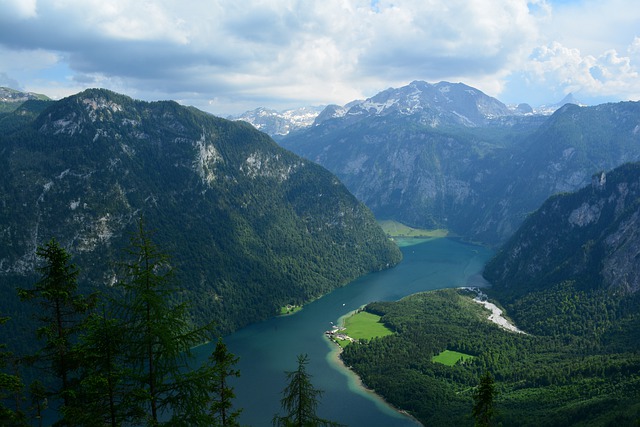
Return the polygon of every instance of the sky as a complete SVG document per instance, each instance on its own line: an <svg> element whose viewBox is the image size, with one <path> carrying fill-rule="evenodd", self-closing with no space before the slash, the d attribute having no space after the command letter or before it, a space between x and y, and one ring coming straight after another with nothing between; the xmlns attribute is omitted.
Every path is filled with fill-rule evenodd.
<svg viewBox="0 0 640 427"><path fill-rule="evenodd" d="M201 0L0 0L0 86L44 94L57 99L94 87L106 88L141 100L174 100L223 117L260 107L281 109L332 104L343 105L353 100L368 98L387 88L404 86L415 80L461 82L477 88L507 104L529 103L532 107L557 102L570 92L585 105L640 99L640 2L634 0Z"/></svg>

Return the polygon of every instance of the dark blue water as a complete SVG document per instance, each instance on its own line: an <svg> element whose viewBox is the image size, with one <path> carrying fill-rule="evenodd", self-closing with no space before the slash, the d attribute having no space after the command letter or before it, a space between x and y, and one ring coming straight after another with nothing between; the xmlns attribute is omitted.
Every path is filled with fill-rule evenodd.
<svg viewBox="0 0 640 427"><path fill-rule="evenodd" d="M337 361L337 349L323 335L342 316L370 302L395 300L417 292L442 288L485 284L479 274L491 254L487 248L465 244L449 239L436 239L416 245L402 247L404 259L397 267L363 277L304 307L302 311L290 316L275 318L243 329L225 338L229 350L240 358L237 368L241 371L241 376L234 384L236 396L235 406L243 409L240 424L252 426L269 426L275 413L279 413L281 393L286 384L285 371L295 370L297 366L297 354L307 353L310 360L308 367L314 386L324 391L318 413L322 417L350 426L384 427L417 426L414 421L392 409L373 394L362 389L357 383L357 378ZM203 350L210 354L211 348Z"/></svg>

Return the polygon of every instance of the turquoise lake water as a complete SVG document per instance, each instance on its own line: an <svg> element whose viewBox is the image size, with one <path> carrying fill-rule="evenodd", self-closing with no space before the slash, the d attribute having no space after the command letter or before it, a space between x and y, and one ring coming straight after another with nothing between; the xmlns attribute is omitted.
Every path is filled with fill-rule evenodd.
<svg viewBox="0 0 640 427"><path fill-rule="evenodd" d="M243 409L240 421L242 425L257 426L270 426L273 415L280 412L280 399L286 383L285 371L296 370L297 354L308 354L310 362L308 366L315 387L324 391L318 411L319 416L350 426L385 427L417 426L414 421L392 409L374 394L366 391L357 382L357 377L337 361L337 347L326 339L324 334L339 318L369 302L378 301L392 301L417 292L450 287L486 285L480 275L483 266L493 253L488 249L444 238L402 247L404 258L400 264L392 269L367 275L311 303L294 315L275 318L243 329L226 337L225 341L230 351L240 358L237 368L241 371L241 377L233 382L236 395L235 406ZM206 356L211 353L211 348L200 348Z"/></svg>

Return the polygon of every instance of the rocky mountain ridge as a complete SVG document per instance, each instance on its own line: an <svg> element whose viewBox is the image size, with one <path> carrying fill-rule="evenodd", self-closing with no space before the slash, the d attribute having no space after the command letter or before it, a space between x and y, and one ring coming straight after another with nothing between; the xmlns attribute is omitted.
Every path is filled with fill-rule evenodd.
<svg viewBox="0 0 640 427"><path fill-rule="evenodd" d="M27 101L32 100L46 101L51 99L45 95L29 92L25 92L5 87L0 87L0 113L15 111L20 105Z"/></svg>
<svg viewBox="0 0 640 427"><path fill-rule="evenodd" d="M337 175L357 197L370 207L379 219L392 219L421 228L444 228L470 239L496 245L510 237L525 217L551 195L563 191L572 191L586 185L595 171L612 169L626 162L640 160L640 135L636 129L640 124L640 104L632 102L586 107L568 104L549 116L522 114L518 116L506 115L507 109L482 97L465 92L471 99L483 99L482 103L475 101L467 109L475 114L468 113L464 121L457 115L449 114L448 126L437 126L420 114L403 114L397 102L389 104L387 116L361 114L326 120L318 125L285 137L279 142L285 147L326 167ZM478 105L488 104L497 108L481 110ZM483 111L492 111L490 120ZM477 117L471 127L469 117ZM465 87L455 87L464 93Z"/></svg>
<svg viewBox="0 0 640 427"><path fill-rule="evenodd" d="M467 126L477 126L491 119L515 114L508 107L496 99L488 96L476 89L461 83L440 82L433 85L422 81L415 81L406 86L398 89L388 89L352 107L346 112L345 117L368 117L373 115L381 117L397 115L412 116L418 116L420 123L427 124L434 127L456 124Z"/></svg>
<svg viewBox="0 0 640 427"><path fill-rule="evenodd" d="M386 268L400 261L400 253L378 226L370 211L355 199L334 176L322 168L279 147L269 137L245 123L231 122L173 102L142 102L105 90L91 90L45 105L25 104L23 108L0 119L0 291L6 310L15 299L14 285L33 281L36 247L55 236L70 252L81 269L83 287L107 289L118 277L117 263L120 250L127 245L130 230L141 215L157 235L158 244L172 256L184 291L175 298L194 300L193 316L216 320L222 333L274 315L282 305L304 303L369 271Z"/></svg>
<svg viewBox="0 0 640 427"><path fill-rule="evenodd" d="M342 106L334 104L323 107L305 107L281 111L260 107L228 118L232 120L245 120L258 129L278 139L296 131L319 125L327 120L343 118L350 115L352 119L373 116L383 117L392 114L419 115L424 123L429 123L435 127L452 124L460 124L466 126L477 126L493 119L514 116L539 115L550 115L565 104L570 103L581 104L570 94L558 103L544 105L534 108L527 104L508 106L476 89L461 83L451 83L444 81L433 84L422 81L414 81L408 85L398 88L389 88L365 100L354 100Z"/></svg>
<svg viewBox="0 0 640 427"><path fill-rule="evenodd" d="M498 288L520 293L542 288L568 280L574 280L585 288L603 288L615 293L632 294L640 290L640 265L636 262L640 254L640 163L628 163L608 172L600 172L592 176L592 184L576 192L558 195L550 198L524 222L517 232L505 245L485 269L485 277Z"/></svg>
<svg viewBox="0 0 640 427"><path fill-rule="evenodd" d="M228 116L229 120L241 120L249 123L259 130L264 132L273 137L278 137L286 135L291 132L311 126L316 118L325 107L304 107L279 111L262 107L253 110L245 112L239 115Z"/></svg>

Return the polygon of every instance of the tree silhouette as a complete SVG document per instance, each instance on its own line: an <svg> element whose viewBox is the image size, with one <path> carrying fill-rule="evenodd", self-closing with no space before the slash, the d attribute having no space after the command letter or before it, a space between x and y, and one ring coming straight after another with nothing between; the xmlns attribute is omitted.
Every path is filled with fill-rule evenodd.
<svg viewBox="0 0 640 427"><path fill-rule="evenodd" d="M46 362L48 371L61 382L54 393L64 401L60 411L64 416L65 412L72 410L76 393L77 379L74 375L80 366L74 346L77 336L82 327L89 309L95 302L95 294L87 298L78 293L78 269L70 260L70 255L54 238L45 245L38 248L36 254L45 261L38 269L42 276L32 289L17 289L20 300L37 301L39 308L39 320L42 326L37 329L37 337L44 340L44 346L35 359Z"/></svg>
<svg viewBox="0 0 640 427"><path fill-rule="evenodd" d="M98 424L102 426L118 427L131 416L126 403L126 397L131 385L126 379L127 369L124 363L125 345L124 337L122 333L124 326L120 320L114 317L107 307L103 304L100 311L93 312L87 319L85 330L79 340L78 353L82 362L79 389L82 406L72 417L81 425L87 425Z"/></svg>
<svg viewBox="0 0 640 427"><path fill-rule="evenodd" d="M239 426L237 419L242 410L232 410L233 405L232 401L235 397L233 388L229 386L228 381L229 377L240 377L240 372L232 367L238 362L238 358L228 351L226 346L220 337L217 343L214 351L209 358L210 368L209 381L210 379L209 392L211 393L210 402L210 411L215 426Z"/></svg>
<svg viewBox="0 0 640 427"><path fill-rule="evenodd" d="M340 426L337 423L320 418L316 414L316 410L319 403L319 399L322 395L323 391L316 389L311 382L311 375L307 372L306 367L308 363L308 355L302 354L297 357L298 363L298 368L294 371L286 372L288 384L283 391L283 397L281 400L281 406L286 414L283 416L275 415L272 421L274 426L298 427L333 426Z"/></svg>
<svg viewBox="0 0 640 427"><path fill-rule="evenodd" d="M494 402L494 398L496 394L494 380L491 374L487 371L481 378L473 397L474 403L472 414L475 420L475 426L480 427L487 427L491 425L495 415Z"/></svg>
<svg viewBox="0 0 640 427"><path fill-rule="evenodd" d="M6 372L5 369L11 368L13 356L10 352L5 351L6 344L0 344L0 421L0 425L16 426L21 425L27 425L24 422L24 415L20 409L18 404L22 394L24 386L22 379L17 374ZM4 324L9 319L6 317L0 317L0 325ZM15 408L10 408L8 404L10 400L15 400Z"/></svg>
<svg viewBox="0 0 640 427"><path fill-rule="evenodd" d="M152 426L161 424L161 414L173 414L168 422L172 425L184 424L199 425L203 422L205 409L200 403L202 394L206 392L206 384L202 383L203 375L190 369L189 363L193 361L192 348L204 342L209 338L211 325L196 329L190 322L185 303L172 303L178 288L172 284L173 273L168 256L155 245L141 218L128 250L129 260L125 265L126 279L119 284L123 292L119 309L123 327L122 333L126 343L124 360L129 372L127 381L134 387L128 398L129 409L144 414L139 421Z"/></svg>

